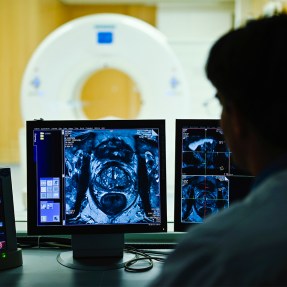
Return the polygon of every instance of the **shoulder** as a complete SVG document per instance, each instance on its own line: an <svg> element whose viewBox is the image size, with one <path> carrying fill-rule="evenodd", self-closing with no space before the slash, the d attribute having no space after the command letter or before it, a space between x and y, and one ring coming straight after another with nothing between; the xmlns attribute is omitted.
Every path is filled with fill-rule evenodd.
<svg viewBox="0 0 287 287"><path fill-rule="evenodd" d="M286 274L287 270L284 263L287 256L287 249L286 245L287 239L287 218L286 214L287 190L282 181L287 182L286 172L278 174L264 181L243 201L234 205L229 209L209 218L206 222L190 229L183 237L175 251L170 255L165 264L161 275L158 279L159 286L208 286L223 285L246 286L253 282L263 283L283 280L280 274Z"/></svg>

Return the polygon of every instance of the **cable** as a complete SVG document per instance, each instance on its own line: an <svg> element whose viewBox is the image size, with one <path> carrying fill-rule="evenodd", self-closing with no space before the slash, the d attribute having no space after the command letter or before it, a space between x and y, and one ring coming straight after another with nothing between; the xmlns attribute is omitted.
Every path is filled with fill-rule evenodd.
<svg viewBox="0 0 287 287"><path fill-rule="evenodd" d="M151 253L150 251L146 251L140 250L130 246L125 247L125 251L131 253L136 254L136 257L126 262L125 261L124 267L125 271L130 272L145 272L153 268L153 260L154 260L162 262L166 259L164 257L152 256L151 256L147 254L148 252ZM144 262L148 265L144 267L131 267L135 264L140 261L146 261Z"/></svg>

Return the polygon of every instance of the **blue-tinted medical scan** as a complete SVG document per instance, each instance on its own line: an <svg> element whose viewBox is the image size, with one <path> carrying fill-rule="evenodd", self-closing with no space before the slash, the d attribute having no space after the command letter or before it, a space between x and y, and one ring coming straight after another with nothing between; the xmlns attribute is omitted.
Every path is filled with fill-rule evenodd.
<svg viewBox="0 0 287 287"><path fill-rule="evenodd" d="M66 225L81 224L109 224L132 223L157 223L160 219L159 154L159 145L157 132L153 129L141 130L136 129L104 130L85 130L75 131L65 130L64 140L65 176L65 185L64 189L66 205Z"/></svg>
<svg viewBox="0 0 287 287"><path fill-rule="evenodd" d="M228 149L223 138L223 134L221 129L217 129L186 129L183 131L182 162L182 173L187 174L199 174L222 175L228 173L229 161L229 154Z"/></svg>
<svg viewBox="0 0 287 287"><path fill-rule="evenodd" d="M208 215L216 213L222 208L227 208L229 205L229 181L226 176L230 171L230 153L224 140L222 130L218 128L187 128L182 130L182 204L181 209L182 213L181 217L183 222L196 223L201 223Z"/></svg>
<svg viewBox="0 0 287 287"><path fill-rule="evenodd" d="M185 222L195 223L199 223L203 222L206 217L211 214L217 213L221 208L228 208L229 204L229 183L228 179L224 176L183 176L182 181L182 220Z"/></svg>
<svg viewBox="0 0 287 287"><path fill-rule="evenodd" d="M221 210L229 208L233 204L238 201L243 200L250 190L254 177L247 172L240 169L235 164L232 153L229 149L225 140L222 128L218 119L178 119L176 122L176 147L175 170L175 213L174 227L175 231L186 231L189 227L204 223L209 216L217 213Z"/></svg>

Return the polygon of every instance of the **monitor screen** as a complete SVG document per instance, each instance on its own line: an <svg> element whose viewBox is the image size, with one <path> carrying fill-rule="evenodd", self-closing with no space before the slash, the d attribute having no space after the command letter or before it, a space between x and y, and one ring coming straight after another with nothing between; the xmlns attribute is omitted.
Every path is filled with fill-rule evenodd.
<svg viewBox="0 0 287 287"><path fill-rule="evenodd" d="M249 192L254 177L247 173L237 168L234 164L232 158L232 154L227 147L222 130L220 126L220 121L216 119L176 119L176 133L175 172L175 190L174 231L186 231L186 229L196 224L203 223L205 218L211 214L217 213L221 209L228 208L232 203L245 197Z"/></svg>
<svg viewBox="0 0 287 287"><path fill-rule="evenodd" d="M165 120L98 120L54 121L36 120L26 122L27 136L27 181L28 203L28 233L41 235L64 234L72 234L72 241L80 235L85 235L90 238L94 235L105 234L103 235L145 232L165 232L167 227L166 208L166 174L165 151ZM84 248L80 240L80 248Z"/></svg>

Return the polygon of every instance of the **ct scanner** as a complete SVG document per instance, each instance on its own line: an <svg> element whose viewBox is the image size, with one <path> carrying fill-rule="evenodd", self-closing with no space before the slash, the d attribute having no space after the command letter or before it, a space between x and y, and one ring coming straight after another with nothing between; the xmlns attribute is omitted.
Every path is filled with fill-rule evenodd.
<svg viewBox="0 0 287 287"><path fill-rule="evenodd" d="M174 155L174 123L176 118L183 118L189 116L189 91L181 64L162 33L154 27L143 21L132 17L119 14L94 14L75 19L62 25L46 37L34 52L24 72L21 88L21 108L23 121L42 118L46 120L51 119L88 119L83 110L83 104L80 97L82 88L89 75L106 68L113 68L124 72L135 82L141 96L141 106L137 118L141 119L148 118L166 119L167 129L167 155L168 165L172 168L166 172L168 180L173 179ZM25 162L25 143L22 143L21 159L21 163ZM20 141L25 142L25 134L24 129L20 133ZM114 114L108 114L105 116L112 118Z"/></svg>

